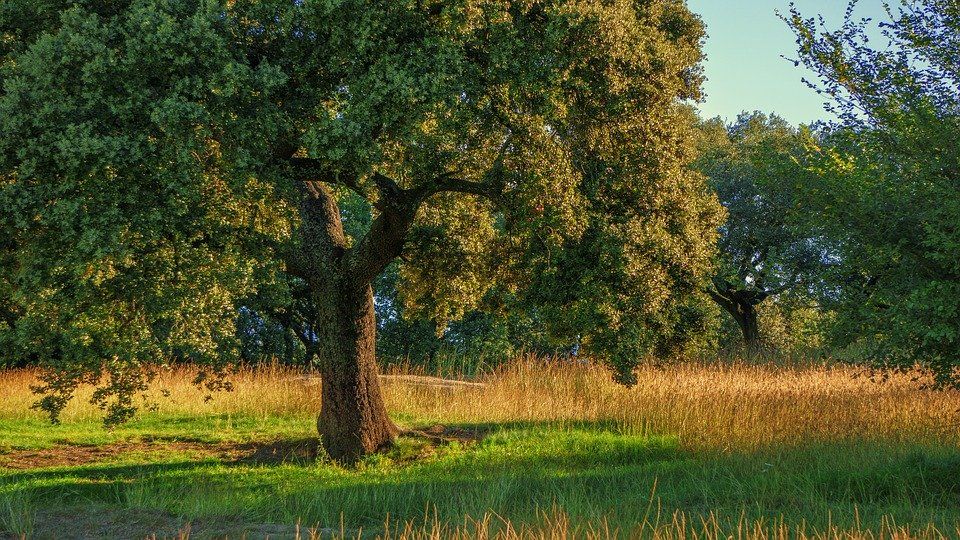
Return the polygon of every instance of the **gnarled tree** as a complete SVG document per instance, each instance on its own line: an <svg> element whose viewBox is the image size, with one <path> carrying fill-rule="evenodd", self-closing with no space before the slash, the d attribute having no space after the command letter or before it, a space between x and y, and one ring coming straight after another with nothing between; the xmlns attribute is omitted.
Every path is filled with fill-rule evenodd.
<svg viewBox="0 0 960 540"><path fill-rule="evenodd" d="M461 313L495 285L516 289L530 282L528 269L549 270L559 249L583 235L594 194L606 186L604 211L622 216L621 227L670 247L660 258L633 263L665 293L674 270L685 279L698 279L709 258L709 233L694 251L678 241L702 217L709 227L718 212L694 176L683 174L684 146L668 123L680 99L696 96L702 27L679 0L601 1L247 0L139 0L48 2L10 0L0 8L2 83L0 99L0 196L4 226L15 244L10 297L18 309L17 348L47 361L43 408L56 415L81 382L100 383L94 399L108 409L109 420L122 420L134 412L133 396L149 383L149 365L174 357L219 365L235 357L238 312L294 314L304 343L316 352L323 379L319 431L325 448L336 459L350 461L390 444L397 432L384 407L375 364L375 313L371 283L394 259L404 256L401 274L410 297L429 302L439 317ZM341 203L348 199L369 216L360 227ZM675 206L679 217L682 227L662 217Z"/></svg>
<svg viewBox="0 0 960 540"><path fill-rule="evenodd" d="M760 113L744 113L728 127L719 119L702 122L700 127L699 154L695 167L708 177L728 215L720 230L719 258L711 285L706 289L709 296L734 319L749 350L756 350L762 341L758 307L767 300L791 291L801 290L812 282L823 261L824 249L799 216L798 193L812 175L803 165L807 141L813 140L809 130L793 128L781 118Z"/></svg>

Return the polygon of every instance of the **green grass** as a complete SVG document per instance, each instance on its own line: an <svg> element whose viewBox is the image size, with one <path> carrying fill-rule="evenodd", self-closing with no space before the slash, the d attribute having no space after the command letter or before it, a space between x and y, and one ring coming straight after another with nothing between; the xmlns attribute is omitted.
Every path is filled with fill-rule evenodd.
<svg viewBox="0 0 960 540"><path fill-rule="evenodd" d="M395 522L425 518L462 523L464 516L480 516L489 511L516 523L534 523L553 508L562 508L573 522L606 522L626 532L647 518L666 520L677 508L693 516L714 516L721 525L734 528L744 518L807 524L808 528L878 526L885 515L900 525L935 526L953 532L960 521L960 458L955 447L888 443L825 443L744 453L687 451L671 436L647 437L620 433L610 424L512 424L480 426L491 433L480 443L433 446L417 439L404 438L392 452L368 458L355 469L345 469L325 461L264 464L237 463L183 453L121 455L97 464L18 471L0 469L0 530L25 535L51 527L48 509L69 509L77 515L153 512L188 521L232 520L245 523L314 524L337 529L377 531L388 517ZM240 441L302 438L312 434L312 426L301 419L278 417L147 417L110 433L93 423L51 427L34 420L3 421L1 443L4 448L47 448L60 443L96 444L147 437L156 440Z"/></svg>
<svg viewBox="0 0 960 540"><path fill-rule="evenodd" d="M686 364L645 368L635 389L617 386L600 367L520 360L485 378L485 387L455 392L396 382L384 386L389 410L404 427L426 427L436 423L486 435L481 441L436 445L421 438L403 437L391 452L370 457L352 469L305 457L314 443L319 388L293 370L249 369L236 374L237 390L208 402L191 386L191 370L162 372L163 384L172 394L157 401L159 408L109 432L101 426L97 409L79 400L64 414L64 425L52 426L29 409L31 372L0 372L0 521L0 536L59 537L78 530L95 537L175 537L187 521L193 537L290 537L297 523L368 536L411 523L416 534L429 536L435 524L470 529L470 518L491 525L477 535L529 526L531 535L583 537L587 528L616 530L633 537L642 523L644 537L673 538L706 537L785 538L820 532L824 539L849 534L851 538L905 537L934 525L946 536L960 536L960 446L956 426L960 393L922 390L908 375L885 383L854 377L854 371L819 366L792 368L763 365ZM33 467L24 470L2 469L4 464ZM431 537L448 537L449 528Z"/></svg>

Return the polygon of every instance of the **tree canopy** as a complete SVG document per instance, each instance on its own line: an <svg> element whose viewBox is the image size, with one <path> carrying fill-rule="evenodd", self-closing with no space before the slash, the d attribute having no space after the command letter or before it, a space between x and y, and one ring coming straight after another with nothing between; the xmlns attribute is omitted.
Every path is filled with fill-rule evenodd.
<svg viewBox="0 0 960 540"><path fill-rule="evenodd" d="M814 140L809 128L796 129L781 118L760 113L744 113L728 127L720 118L703 122L700 127L699 156L694 166L707 176L727 212L727 218L720 231L716 272L708 289L710 296L735 319L748 346L754 349L761 341L758 307L770 298L789 292L804 294L803 288L812 286L821 267L824 251L805 223L799 195L812 180L812 174L805 166L808 144Z"/></svg>
<svg viewBox="0 0 960 540"><path fill-rule="evenodd" d="M680 102L699 96L702 25L679 0L613 1L421 1L139 0L48 2L10 0L0 8L0 199L4 237L3 338L47 367L42 407L55 416L82 381L100 384L94 399L107 409L109 420L122 420L134 412L133 396L149 383L149 366L179 358L218 366L238 356L238 318L253 324L283 316L322 360L325 408L339 415L341 427L320 416L325 443L348 440L342 455L370 450L391 438L372 365L373 318L371 284L395 260L404 304L442 323L460 317L496 292L517 297L618 366L626 381L638 354L660 345L662 335L679 342L691 297L709 271L719 208L700 176L687 170L692 154ZM347 395L359 396L355 410L343 409ZM383 429L360 430L379 420Z"/></svg>

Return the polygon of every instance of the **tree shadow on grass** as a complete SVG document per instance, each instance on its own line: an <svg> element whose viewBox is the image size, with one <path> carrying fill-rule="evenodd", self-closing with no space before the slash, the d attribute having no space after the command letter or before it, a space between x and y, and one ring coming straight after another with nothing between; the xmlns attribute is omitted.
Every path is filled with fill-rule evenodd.
<svg viewBox="0 0 960 540"><path fill-rule="evenodd" d="M277 464L285 462L312 460L317 456L319 442L316 437L299 437L240 442L221 441L217 442L196 441L189 439L147 439L135 442L121 442L98 445L80 445L70 444L46 449L8 452L2 456L8 463L20 457L25 461L11 468L21 470L61 466L87 466L110 460L121 459L125 456L140 456L153 454L190 454L200 459L216 458L226 463L247 464ZM40 464L29 468L32 457Z"/></svg>
<svg viewBox="0 0 960 540"><path fill-rule="evenodd" d="M17 472L0 476L0 499L16 491L44 516L53 508L87 508L80 513L93 512L115 522L118 510L144 509L179 518L209 516L210 508L226 509L227 522L246 515L268 516L273 522L294 522L302 516L305 523L338 524L340 516L366 525L381 524L382 510L404 517L420 514L428 504L467 499L482 505L488 479L497 479L501 495L512 490L506 485L539 485L543 493L571 491L573 478L580 478L593 491L610 482L606 481L587 482L587 478L629 463L676 460L677 449L667 444L650 444L638 437L622 444L600 424L579 424L580 435L565 435L553 424L516 422L508 424L465 424L442 427L442 434L470 435L470 440L426 440L436 452L419 461L391 460L391 455L372 457L355 469L343 469L326 464L314 466L318 443L313 438L234 445L226 456L174 459L165 462L97 464ZM510 440L496 441L497 434L509 434ZM512 455L511 445L522 451ZM489 443L482 440L486 436L494 437ZM470 510L481 507L470 503Z"/></svg>
<svg viewBox="0 0 960 540"><path fill-rule="evenodd" d="M19 483L27 496L39 504L98 504L110 507L135 507L143 501L172 515L191 517L210 516L211 508L234 517L255 515L276 523L297 522L337 527L342 518L349 527L379 527L388 514L395 520L421 519L433 511L442 520L461 521L464 515L479 516L490 509L510 518L536 519L536 512L560 506L575 515L595 520L611 514L636 521L650 505L652 496L663 497L668 507L705 514L718 509L734 516L747 507L754 515L771 518L786 512L801 517L828 509L839 517L861 505L922 509L960 494L960 459L927 455L892 455L868 463L832 461L843 449L790 449L784 462L766 463L767 456L734 453L708 454L682 449L673 438L626 435L613 422L511 422L420 426L413 431L434 435L433 439L414 433L413 440L423 440L433 450L421 459L406 460L390 453L364 460L356 469L343 469L326 464L314 466L315 439L251 443L240 454L228 459L182 460L163 463L99 465L18 473L0 480L0 499L6 482Z"/></svg>
<svg viewBox="0 0 960 540"><path fill-rule="evenodd" d="M41 450L23 452L27 457L48 465L33 469L21 467L4 471L0 468L0 486L26 482L42 482L59 478L75 479L77 484L86 483L97 486L145 477L151 477L169 473L214 467L249 466L276 466L284 464L307 465L315 462L318 452L319 442L315 437L239 443L214 443L210 444L180 441L168 443L111 444L98 446L74 445ZM72 453L81 453L90 451L97 452L89 455L99 459L88 463L72 463L68 460L58 461L57 452L71 452L71 460L78 457ZM122 460L126 457L159 460L152 462L102 462L106 459ZM17 455L6 454L7 460L15 459Z"/></svg>
<svg viewBox="0 0 960 540"><path fill-rule="evenodd" d="M244 466L271 467L286 465L313 465L321 452L318 439L312 437L238 443L202 443L189 441L161 442L93 446L85 445L70 446L71 451L99 450L95 457L123 458L126 454L143 460L161 454L160 462L128 463L57 463L37 469L0 471L0 486L26 482L45 483L49 480L64 479L79 486L85 484L95 490L114 483L121 484L140 478L205 469ZM481 443L485 438L502 433L554 432L560 424L535 422L510 422L504 423L445 424L414 428L404 433L403 439L420 439L434 448L443 448L455 443L467 446ZM588 463L604 464L632 459L656 459L675 455L678 449L661 441L650 442L644 438L641 445L608 445L607 449L590 452ZM562 448L558 446L537 454L542 463L552 462L557 465L578 463L583 466L582 453L575 448ZM562 425L565 430L581 430L585 432L612 434L613 424L579 422ZM481 459L492 459L498 468L523 467L523 456L488 456ZM433 452L423 454L424 460L396 459L396 473L407 467L430 466ZM467 450L462 460L449 460L448 465L460 463L464 467L471 467L477 464ZM534 444L535 435L514 435L519 441ZM58 448L28 452L34 455L42 452L56 453ZM175 455L196 451L196 457L184 456L179 460ZM375 456L359 467L369 467L369 461L377 462L382 456ZM164 451L170 452L173 459L166 460L161 456ZM52 489L70 489L66 484L60 483ZM111 446L116 446L116 453L108 451ZM350 469L342 469L346 475Z"/></svg>

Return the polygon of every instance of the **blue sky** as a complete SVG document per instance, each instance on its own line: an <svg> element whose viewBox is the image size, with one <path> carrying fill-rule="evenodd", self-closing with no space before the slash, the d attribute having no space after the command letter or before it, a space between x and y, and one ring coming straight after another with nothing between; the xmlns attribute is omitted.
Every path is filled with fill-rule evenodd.
<svg viewBox="0 0 960 540"><path fill-rule="evenodd" d="M688 0L689 8L703 17L709 35L705 49L708 58L704 68L708 79L705 85L706 101L699 106L704 117L721 116L732 120L742 110L757 110L776 113L795 124L831 119L823 108L823 97L806 87L801 79L807 73L781 57L796 58L795 37L786 24L777 17L776 11L787 12L790 0ZM795 0L796 5L805 16L823 15L833 28L841 25L847 0ZM884 18L883 0L860 0L857 11L858 17Z"/></svg>

